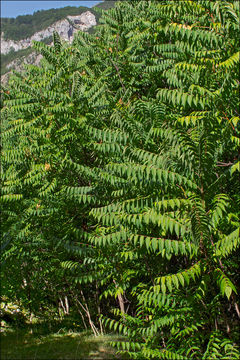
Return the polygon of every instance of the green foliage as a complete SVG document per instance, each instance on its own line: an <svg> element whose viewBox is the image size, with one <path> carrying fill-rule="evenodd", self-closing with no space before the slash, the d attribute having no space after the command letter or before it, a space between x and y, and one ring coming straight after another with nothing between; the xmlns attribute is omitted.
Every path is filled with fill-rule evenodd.
<svg viewBox="0 0 240 360"><path fill-rule="evenodd" d="M38 284L40 277L36 267L29 263L34 258L37 263L45 259L42 274L51 299L55 291L61 298L67 294L76 307L79 303L78 296L93 313L94 320L101 327L103 323L112 330L117 331L128 339L114 343L119 351L137 359L238 359L237 324L239 312L236 298L239 290L237 275L239 239L239 181L237 176L239 127L238 67L239 35L236 31L239 20L239 6L237 2L185 1L147 2L124 1L102 14L101 23L94 34L78 33L71 45L62 42L56 33L53 47L37 42L34 46L44 57L41 68L30 66L24 75L16 74L5 94L3 113L6 117L3 148L3 174L2 203L6 206L2 228L7 243L3 254L5 273L14 272L16 259L26 262L27 274L32 270L35 277L30 287L41 294ZM96 327L90 318L89 323L95 333ZM115 305L117 300L120 310Z"/></svg>

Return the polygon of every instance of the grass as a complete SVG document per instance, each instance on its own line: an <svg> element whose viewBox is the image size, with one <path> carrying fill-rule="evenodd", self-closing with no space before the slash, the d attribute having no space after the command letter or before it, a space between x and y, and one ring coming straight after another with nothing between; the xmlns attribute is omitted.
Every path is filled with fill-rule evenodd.
<svg viewBox="0 0 240 360"><path fill-rule="evenodd" d="M95 337L88 332L76 332L61 330L56 333L42 334L37 333L33 334L29 331L23 330L13 330L15 331L1 333L1 360L11 360L18 359L24 360L33 359L40 360L67 359L75 360L79 359L87 360L94 359L98 360L107 359L121 359L109 345L109 341L118 339L113 335L106 335Z"/></svg>

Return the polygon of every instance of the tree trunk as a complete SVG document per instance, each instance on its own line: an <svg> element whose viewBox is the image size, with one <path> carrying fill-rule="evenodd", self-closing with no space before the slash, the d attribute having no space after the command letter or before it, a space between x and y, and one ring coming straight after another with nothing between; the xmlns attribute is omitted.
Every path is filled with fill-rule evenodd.
<svg viewBox="0 0 240 360"><path fill-rule="evenodd" d="M117 295L118 298L119 306L122 313L123 314L125 314L124 301L124 300L122 295L119 291ZM113 280L114 283L116 288L118 289L118 286L115 280Z"/></svg>

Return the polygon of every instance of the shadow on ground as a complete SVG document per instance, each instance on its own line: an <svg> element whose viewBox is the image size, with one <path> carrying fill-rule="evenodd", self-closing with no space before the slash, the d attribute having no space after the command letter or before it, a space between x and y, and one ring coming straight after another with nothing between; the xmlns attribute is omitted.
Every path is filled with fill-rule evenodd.
<svg viewBox="0 0 240 360"><path fill-rule="evenodd" d="M1 333L1 360L13 360L17 359L26 360L34 359L38 360L43 359L50 360L57 359L86 360L94 359L98 360L105 359L121 359L108 344L109 341L116 340L116 337L107 335L103 336L95 337L89 334L89 332L64 332L64 330L49 334L31 333L25 330L16 330L12 332Z"/></svg>

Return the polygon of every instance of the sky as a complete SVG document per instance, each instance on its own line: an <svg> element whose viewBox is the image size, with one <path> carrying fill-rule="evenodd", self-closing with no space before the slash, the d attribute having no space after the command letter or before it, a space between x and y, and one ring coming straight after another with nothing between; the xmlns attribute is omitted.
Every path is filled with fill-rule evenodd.
<svg viewBox="0 0 240 360"><path fill-rule="evenodd" d="M36 11L41 10L45 10L53 8L59 8L67 6L83 6L92 7L103 0L93 1L89 1L91 0L86 1L74 0L62 1L58 0L52 1L49 0L41 1L34 0L24 1L1 0L1 17L16 17L19 15L33 14Z"/></svg>

